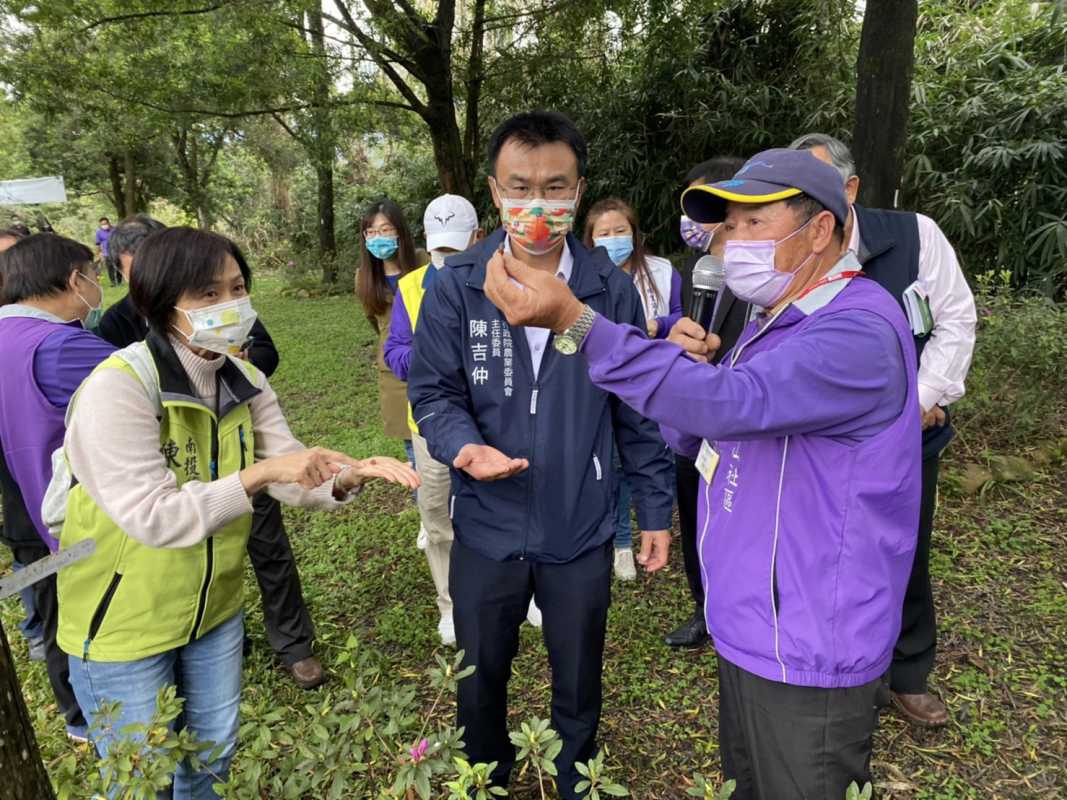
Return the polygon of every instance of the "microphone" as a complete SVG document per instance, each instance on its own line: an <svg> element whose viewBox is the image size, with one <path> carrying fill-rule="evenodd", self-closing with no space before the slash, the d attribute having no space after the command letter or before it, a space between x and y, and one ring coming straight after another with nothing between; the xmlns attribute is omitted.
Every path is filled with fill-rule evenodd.
<svg viewBox="0 0 1067 800"><path fill-rule="evenodd" d="M704 255L695 263L692 273L692 296L688 316L708 332L717 298L725 283L725 267L721 257L710 255Z"/></svg>

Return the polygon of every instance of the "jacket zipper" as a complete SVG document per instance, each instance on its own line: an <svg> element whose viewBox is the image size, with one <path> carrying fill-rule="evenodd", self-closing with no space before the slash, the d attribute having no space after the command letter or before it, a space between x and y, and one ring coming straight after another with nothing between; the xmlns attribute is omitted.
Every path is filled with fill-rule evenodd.
<svg viewBox="0 0 1067 800"><path fill-rule="evenodd" d="M212 580L214 555L213 548L214 536L208 536L205 540L206 563L204 579L201 587L197 609L189 640L191 642L196 640L206 611L206 601L209 588ZM212 417L212 432L210 471L210 480L216 480L218 476L218 460L219 454L218 431L218 421Z"/></svg>
<svg viewBox="0 0 1067 800"><path fill-rule="evenodd" d="M245 437L243 428L243 424L238 426L238 430L240 445L240 469L243 470L247 467L246 456L246 450Z"/></svg>
<svg viewBox="0 0 1067 800"><path fill-rule="evenodd" d="M597 454L593 453L593 462L596 474L596 480L601 481L603 476L601 464Z"/></svg>
<svg viewBox="0 0 1067 800"><path fill-rule="evenodd" d="M83 660L88 658L88 653L90 644L95 637L99 630L116 591L123 576L116 572L113 576L91 619L86 640L84 645Z"/></svg>
<svg viewBox="0 0 1067 800"><path fill-rule="evenodd" d="M536 425L537 405L540 389L536 377L531 390L530 413L530 448L529 469L534 469L534 458L536 451ZM534 487L532 478L529 478L527 492L527 509L524 539L520 560L525 560L527 554L529 539L530 524L533 514Z"/></svg>
<svg viewBox="0 0 1067 800"><path fill-rule="evenodd" d="M779 596L777 576L777 552L780 528L780 520L781 500L784 482L784 475L789 443L789 436L786 436L784 441L775 512L775 522L771 558L771 597L772 613L774 624L774 640L775 656L781 670L782 681L786 683L786 667L780 653L779 618Z"/></svg>

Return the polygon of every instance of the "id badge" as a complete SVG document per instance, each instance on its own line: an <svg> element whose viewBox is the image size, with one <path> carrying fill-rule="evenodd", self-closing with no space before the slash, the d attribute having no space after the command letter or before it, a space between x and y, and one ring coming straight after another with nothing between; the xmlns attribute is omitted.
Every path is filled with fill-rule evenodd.
<svg viewBox="0 0 1067 800"><path fill-rule="evenodd" d="M714 475L720 459L718 452L711 445L705 438L702 442L695 464L698 471L706 483L711 484Z"/></svg>

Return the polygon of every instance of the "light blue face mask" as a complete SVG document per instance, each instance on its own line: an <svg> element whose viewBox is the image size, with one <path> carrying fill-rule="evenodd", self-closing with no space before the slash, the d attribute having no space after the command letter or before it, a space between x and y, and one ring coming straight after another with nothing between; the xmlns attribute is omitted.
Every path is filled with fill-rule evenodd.
<svg viewBox="0 0 1067 800"><path fill-rule="evenodd" d="M366 246L369 252L374 256L382 260L387 260L394 256L398 249L398 237L375 236L366 238Z"/></svg>
<svg viewBox="0 0 1067 800"><path fill-rule="evenodd" d="M594 238L594 244L605 248L609 256L616 265L621 265L627 261L633 253L634 247L632 234L623 236L615 236Z"/></svg>

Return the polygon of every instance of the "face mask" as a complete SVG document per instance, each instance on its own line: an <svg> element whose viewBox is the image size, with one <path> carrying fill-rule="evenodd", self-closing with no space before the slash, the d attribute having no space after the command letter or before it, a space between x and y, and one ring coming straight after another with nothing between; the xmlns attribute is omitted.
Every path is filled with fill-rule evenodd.
<svg viewBox="0 0 1067 800"><path fill-rule="evenodd" d="M633 253L634 247L632 234L623 236L615 236L594 238L594 244L605 248L609 256L616 265L620 266L627 261Z"/></svg>
<svg viewBox="0 0 1067 800"><path fill-rule="evenodd" d="M538 198L526 200L513 200L500 196L500 213L502 222L513 243L531 255L543 255L558 247L573 226L578 198L577 192L574 199L563 201L550 201Z"/></svg>
<svg viewBox="0 0 1067 800"><path fill-rule="evenodd" d="M681 237L690 248L702 252L706 252L711 243L713 236L713 232L709 232L700 224L683 215L680 221L680 227Z"/></svg>
<svg viewBox="0 0 1067 800"><path fill-rule="evenodd" d="M449 254L444 252L434 250L430 252L431 262L436 269L441 269L445 264L445 260Z"/></svg>
<svg viewBox="0 0 1067 800"><path fill-rule="evenodd" d="M95 306L91 304L82 296L80 292L75 291L76 296L89 308L89 312L86 318L82 321L83 327L89 330L93 330L98 326L103 314L102 309L103 297L103 293L102 289L98 283L84 274L79 272L77 276L88 281L97 289L99 300Z"/></svg>
<svg viewBox="0 0 1067 800"><path fill-rule="evenodd" d="M398 237L393 237L375 236L366 239L366 246L369 252L378 259L385 260L389 259L397 253L398 249Z"/></svg>
<svg viewBox="0 0 1067 800"><path fill-rule="evenodd" d="M727 285L738 299L765 308L771 308L783 297L798 271L814 257L813 252L791 271L779 271L775 269L775 248L799 233L812 223L810 219L782 240L730 241L726 243L724 260Z"/></svg>
<svg viewBox="0 0 1067 800"><path fill-rule="evenodd" d="M192 334L184 335L190 346L226 355L237 355L246 341L257 316L251 305L250 297L196 309L175 309L185 314L192 328Z"/></svg>

